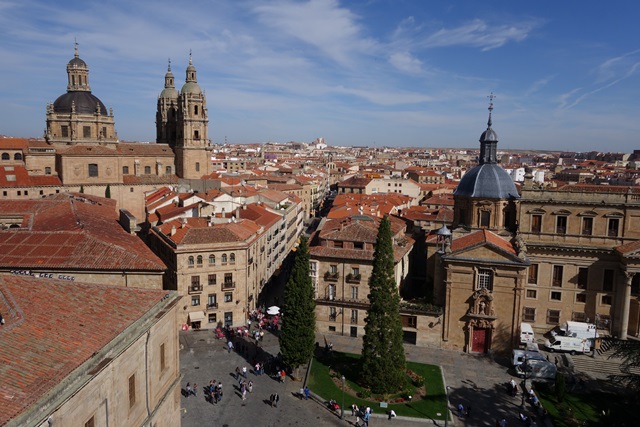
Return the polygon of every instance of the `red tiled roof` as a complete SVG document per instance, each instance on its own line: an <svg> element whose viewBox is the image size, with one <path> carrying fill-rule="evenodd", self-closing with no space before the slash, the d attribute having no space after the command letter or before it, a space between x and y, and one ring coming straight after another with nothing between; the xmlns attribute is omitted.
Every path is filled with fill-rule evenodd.
<svg viewBox="0 0 640 427"><path fill-rule="evenodd" d="M0 231L0 267L16 269L44 268L55 269L103 270L134 270L163 271L167 267L139 238L124 231L116 220L115 201L93 196L67 193L36 200L9 201L5 200L0 201L0 215L22 215L30 220L23 222L24 227Z"/></svg>
<svg viewBox="0 0 640 427"><path fill-rule="evenodd" d="M207 218L197 217L199 218L186 218L181 221L176 220L167 222L157 227L162 233L177 244L207 244L245 241L258 232L259 226L254 222L250 220L244 219L237 222L214 224L210 225ZM175 232L172 236L171 232L173 227L175 227Z"/></svg>
<svg viewBox="0 0 640 427"><path fill-rule="evenodd" d="M22 276L0 276L0 309L7 323L0 327L0 392L2 403L0 407L0 425L4 425L42 397L100 350L161 301L168 291L125 288Z"/></svg>
<svg viewBox="0 0 640 427"><path fill-rule="evenodd" d="M490 231L483 229L462 237L453 240L451 248L453 253L476 246L482 245L488 243L516 256L516 252L512 244Z"/></svg>
<svg viewBox="0 0 640 427"><path fill-rule="evenodd" d="M30 144L28 139L24 138L0 138L0 149L18 149L23 150L27 148Z"/></svg>
<svg viewBox="0 0 640 427"><path fill-rule="evenodd" d="M62 183L57 175L30 175L24 166L16 165L11 166L0 166L0 187L23 187L44 186L48 185L55 186L61 186Z"/></svg>

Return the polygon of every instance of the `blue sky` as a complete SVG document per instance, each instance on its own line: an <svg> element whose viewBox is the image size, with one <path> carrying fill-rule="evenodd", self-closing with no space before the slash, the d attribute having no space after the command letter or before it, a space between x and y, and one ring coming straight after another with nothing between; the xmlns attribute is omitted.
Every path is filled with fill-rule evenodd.
<svg viewBox="0 0 640 427"><path fill-rule="evenodd" d="M0 0L0 134L26 137L41 136L45 126L45 106L66 91L66 64L73 56L73 42L77 38L81 58L89 64L92 93L113 108L120 140L155 141L155 111L169 57L178 89L183 83L191 49L199 83L207 95L210 123L209 135L214 142L249 143L271 141L311 141L321 136L331 145L446 147L478 147L478 138L486 127L488 95L495 92L493 127L500 137L499 148L627 152L640 147L640 26L640 3L626 0L606 4L600 1L456 1L388 0L352 1L324 0L298 1L286 0L108 1L64 1Z"/></svg>

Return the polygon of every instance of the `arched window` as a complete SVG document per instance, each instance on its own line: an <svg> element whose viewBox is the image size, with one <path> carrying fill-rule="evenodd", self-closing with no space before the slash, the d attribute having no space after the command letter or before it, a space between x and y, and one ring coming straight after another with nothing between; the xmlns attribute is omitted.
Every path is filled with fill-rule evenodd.
<svg viewBox="0 0 640 427"><path fill-rule="evenodd" d="M7 152L3 153L2 154L2 160L10 160L10 156L9 153L5 153Z"/></svg>
<svg viewBox="0 0 640 427"><path fill-rule="evenodd" d="M211 254L209 257L209 264L211 265L215 265L215 255Z"/></svg>
<svg viewBox="0 0 640 427"><path fill-rule="evenodd" d="M233 253L231 253L229 259L231 264L235 264L235 254Z"/></svg>
<svg viewBox="0 0 640 427"><path fill-rule="evenodd" d="M22 159L22 154L20 153L15 153L14 156L14 160L19 161L23 160Z"/></svg>
<svg viewBox="0 0 640 427"><path fill-rule="evenodd" d="M222 254L221 259L222 264L226 264L227 262L227 256L226 254Z"/></svg>
<svg viewBox="0 0 640 427"><path fill-rule="evenodd" d="M200 267L203 263L203 258L200 254L197 258L197 263Z"/></svg>
<svg viewBox="0 0 640 427"><path fill-rule="evenodd" d="M194 258L193 256L189 256L188 261L188 265L191 267L195 266L194 265Z"/></svg>

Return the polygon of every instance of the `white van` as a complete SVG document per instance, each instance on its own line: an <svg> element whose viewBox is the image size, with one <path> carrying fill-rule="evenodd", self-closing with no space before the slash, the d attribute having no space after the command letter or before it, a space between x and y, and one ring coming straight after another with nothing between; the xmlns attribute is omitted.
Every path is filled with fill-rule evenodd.
<svg viewBox="0 0 640 427"><path fill-rule="evenodd" d="M589 351L590 347L588 342L586 339L556 335L551 337L551 339L545 341L545 346L550 352L559 351L568 352L573 355L577 353L584 353Z"/></svg>
<svg viewBox="0 0 640 427"><path fill-rule="evenodd" d="M546 360L545 356L538 352L522 350L518 349L514 349L512 352L512 366L515 367L524 363L525 359L528 360Z"/></svg>
<svg viewBox="0 0 640 427"><path fill-rule="evenodd" d="M520 332L520 343L522 344L531 343L535 341L535 336L532 328L530 324L528 323L521 323Z"/></svg>
<svg viewBox="0 0 640 427"><path fill-rule="evenodd" d="M594 338L600 337L596 330L596 325L591 323L570 321L567 321L560 325L555 329L551 331L551 335L579 338L586 340L591 349L594 345Z"/></svg>

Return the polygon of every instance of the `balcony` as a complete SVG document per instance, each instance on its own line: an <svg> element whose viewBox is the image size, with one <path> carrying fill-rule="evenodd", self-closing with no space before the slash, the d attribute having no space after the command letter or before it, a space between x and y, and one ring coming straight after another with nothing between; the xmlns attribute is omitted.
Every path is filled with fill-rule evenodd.
<svg viewBox="0 0 640 427"><path fill-rule="evenodd" d="M324 279L327 281L337 281L339 278L339 274L340 273L336 272L327 271L324 275Z"/></svg>
<svg viewBox="0 0 640 427"><path fill-rule="evenodd" d="M207 304L206 309L209 310L214 310L218 308L218 303L210 303L212 304Z"/></svg>
<svg viewBox="0 0 640 427"><path fill-rule="evenodd" d="M226 281L222 283L222 290L231 289L235 288L236 284L236 282L234 281Z"/></svg>
<svg viewBox="0 0 640 427"><path fill-rule="evenodd" d="M202 292L202 287L199 283L198 285L193 285L189 286L188 291L188 293L197 293Z"/></svg>
<svg viewBox="0 0 640 427"><path fill-rule="evenodd" d="M361 274L355 274L349 273L346 277L346 281L349 283L360 283L361 278Z"/></svg>

